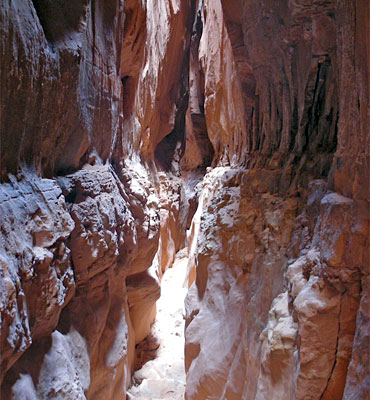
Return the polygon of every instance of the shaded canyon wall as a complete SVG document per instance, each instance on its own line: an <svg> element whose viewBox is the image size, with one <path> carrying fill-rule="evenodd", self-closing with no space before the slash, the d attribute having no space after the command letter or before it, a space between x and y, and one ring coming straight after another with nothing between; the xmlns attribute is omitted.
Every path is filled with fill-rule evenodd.
<svg viewBox="0 0 370 400"><path fill-rule="evenodd" d="M201 15L203 25L198 54L200 83L203 79L203 105L207 134L215 151L212 169L207 170L198 207L190 227L189 250L186 338L187 399L366 399L369 395L369 99L369 5L360 1L240 1L204 0Z"/></svg>
<svg viewBox="0 0 370 400"><path fill-rule="evenodd" d="M155 316L155 302L160 296L160 276L172 263L176 251L187 242L189 256L185 351L188 399L364 399L369 397L369 9L366 1L173 0L79 1L13 0L0 5L0 355L1 399L125 399L135 361L135 346L147 336Z"/></svg>
<svg viewBox="0 0 370 400"><path fill-rule="evenodd" d="M160 295L160 277L184 242L188 204L179 174L179 160L185 143L184 122L188 99L190 35L195 10L190 1L102 1L88 0L51 2L42 0L16 0L0 4L1 122L0 160L1 172L0 201L0 355L1 399L125 399L135 361L135 346L148 335L155 316L155 303Z"/></svg>

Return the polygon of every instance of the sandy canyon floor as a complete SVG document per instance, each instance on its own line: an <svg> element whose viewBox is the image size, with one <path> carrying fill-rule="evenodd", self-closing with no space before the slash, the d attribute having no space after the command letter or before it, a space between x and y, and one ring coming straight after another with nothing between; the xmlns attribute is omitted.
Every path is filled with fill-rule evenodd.
<svg viewBox="0 0 370 400"><path fill-rule="evenodd" d="M186 376L184 366L184 300L187 290L184 286L187 262L184 249L177 254L173 267L167 270L164 274L161 285L161 296L157 303L157 317L152 329L152 334L147 340L151 342L153 349L157 348L156 353L156 358L147 362L141 369L135 372L134 377L135 384L129 390L126 398L140 400L171 399L173 400L184 399L185 385Z"/></svg>

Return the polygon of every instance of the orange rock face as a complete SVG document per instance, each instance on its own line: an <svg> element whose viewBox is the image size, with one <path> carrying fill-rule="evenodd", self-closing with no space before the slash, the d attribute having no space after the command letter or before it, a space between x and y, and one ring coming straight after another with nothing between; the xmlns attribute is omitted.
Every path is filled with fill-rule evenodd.
<svg viewBox="0 0 370 400"><path fill-rule="evenodd" d="M368 303L367 279L369 272L369 139L368 116L368 58L364 57L364 49L370 46L364 30L370 26L359 13L369 16L368 6L359 2L306 3L302 2L205 1L202 10L203 33L200 42L199 67L204 75L204 108L207 124L207 133L215 149L214 162L218 167L208 172L203 181L203 189L190 231L188 273L190 288L186 303L187 309L186 343L187 399L364 399L369 396L368 345L369 316L365 308ZM357 109L352 101L359 99Z"/></svg>
<svg viewBox="0 0 370 400"><path fill-rule="evenodd" d="M135 347L147 337L154 321L162 274L173 262L176 252L187 244L188 256L185 345L186 399L363 400L370 398L369 345L370 302L369 291L369 7L365 0L293 1L246 0L66 1L33 0L2 2L0 11L0 399L125 399L135 364Z"/></svg>
<svg viewBox="0 0 370 400"><path fill-rule="evenodd" d="M125 399L134 366L135 346L148 335L155 316L155 303L160 294L160 277L184 242L188 207L179 173L179 160L184 149L185 115L188 102L188 83L190 36L195 9L188 0L151 2L121 1L115 2L77 1L72 5L65 1L52 5L46 1L31 1L0 5L1 59L1 109L0 266L0 294L1 398Z"/></svg>

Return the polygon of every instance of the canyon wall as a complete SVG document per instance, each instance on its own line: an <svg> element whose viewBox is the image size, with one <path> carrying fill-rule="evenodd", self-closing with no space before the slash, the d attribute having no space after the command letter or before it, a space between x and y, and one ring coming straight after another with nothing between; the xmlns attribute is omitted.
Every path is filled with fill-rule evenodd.
<svg viewBox="0 0 370 400"><path fill-rule="evenodd" d="M135 346L148 335L155 316L155 303L160 295L160 277L184 242L188 205L179 175L179 162L185 142L185 117L188 101L190 34L194 16L194 6L187 0L159 1L111 1L81 0L75 1L14 0L0 4L0 61L1 65L0 154L1 175L0 196L0 351L1 399L125 399L135 361Z"/></svg>
<svg viewBox="0 0 370 400"><path fill-rule="evenodd" d="M369 22L369 4L361 1L242 1L204 0L202 11L202 34L199 47L199 69L204 81L204 111L207 133L215 151L213 166L205 175L199 205L190 228L188 277L190 289L187 298L186 345L187 399L368 399L370 389L369 362Z"/></svg>
<svg viewBox="0 0 370 400"><path fill-rule="evenodd" d="M187 399L362 399L370 397L369 352L369 8L367 0L290 1L252 0L105 0L57 0L13 0L0 4L0 382L2 399L125 399L137 355L134 348L149 334L160 292L160 277L173 261L176 251L187 243L189 256L188 275L189 292L186 301L186 341Z"/></svg>

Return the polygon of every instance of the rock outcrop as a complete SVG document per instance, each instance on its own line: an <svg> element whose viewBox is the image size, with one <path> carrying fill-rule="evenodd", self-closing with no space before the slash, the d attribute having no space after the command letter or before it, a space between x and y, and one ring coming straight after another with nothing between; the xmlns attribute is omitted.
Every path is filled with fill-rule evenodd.
<svg viewBox="0 0 370 400"><path fill-rule="evenodd" d="M190 35L195 9L188 0L151 2L82 0L72 3L37 0L8 2L0 5L1 119L0 255L1 275L0 337L1 351L1 398L28 399L45 398L74 399L125 398L135 363L135 345L148 335L155 316L155 302L159 298L161 272L170 265L185 239L188 205L179 175L179 161L184 148L185 117L188 100Z"/></svg>
<svg viewBox="0 0 370 400"><path fill-rule="evenodd" d="M204 110L208 136L215 150L213 165L218 167L209 171L203 181L203 189L190 231L189 250L186 344L187 399L366 399L369 395L369 321L368 306L369 246L369 97L368 52L369 7L366 3L346 1L330 2L205 1L202 10L203 32L200 42L199 67L204 75Z"/></svg>
<svg viewBox="0 0 370 400"><path fill-rule="evenodd" d="M176 252L187 243L189 292L186 299L185 362L187 373L186 398L190 400L211 399L303 399L307 400L366 399L370 396L369 349L369 27L369 4L363 0L294 1L244 0L114 0L78 0L74 1L14 0L0 4L0 387L1 399L125 399L135 364L136 350L147 336L154 321L162 274L173 262Z"/></svg>

